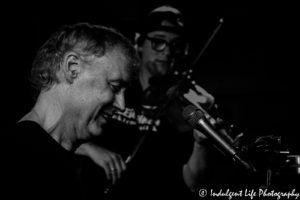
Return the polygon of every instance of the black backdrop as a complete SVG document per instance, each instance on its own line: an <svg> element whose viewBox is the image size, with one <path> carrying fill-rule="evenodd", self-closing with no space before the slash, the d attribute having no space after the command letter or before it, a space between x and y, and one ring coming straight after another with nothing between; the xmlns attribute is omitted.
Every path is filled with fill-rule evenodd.
<svg viewBox="0 0 300 200"><path fill-rule="evenodd" d="M201 72L196 75L198 83L215 96L225 119L239 127L246 133L251 135L278 134L289 138L289 144L297 144L298 134L296 130L297 123L293 123L296 106L294 98L296 91L292 89L293 84L292 78L294 74L292 68L282 57L287 54L287 49L283 47L283 43L288 43L289 35L293 28L290 22L290 15L283 14L284 8L280 7L276 9L258 4L246 4L238 5L213 3L209 5L200 2L172 1L185 14L190 36L191 44L190 59L187 65L194 59L217 25L220 18L224 16L224 24L199 61L197 67ZM37 50L49 36L52 32L64 24L87 21L92 23L108 25L118 28L126 35L131 38L143 14L156 6L161 5L164 1L151 1L97 2L65 3L63 4L50 1L33 5L3 5L2 9L7 11L1 17L2 53L2 90L1 94L2 104L2 123L6 125L17 120L29 110L33 103L33 92L28 81L28 77L31 64Z"/></svg>

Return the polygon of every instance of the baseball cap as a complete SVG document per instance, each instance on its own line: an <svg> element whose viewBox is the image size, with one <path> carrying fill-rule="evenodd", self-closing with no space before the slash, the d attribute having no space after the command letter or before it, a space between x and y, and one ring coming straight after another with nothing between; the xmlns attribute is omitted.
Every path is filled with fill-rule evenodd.
<svg viewBox="0 0 300 200"><path fill-rule="evenodd" d="M154 31L158 31L158 30L170 32L180 34L180 35L184 34L184 29L183 16L181 12L176 8L169 5L164 5L159 7L158 7L149 12L147 16L145 17L141 32L143 34Z"/></svg>

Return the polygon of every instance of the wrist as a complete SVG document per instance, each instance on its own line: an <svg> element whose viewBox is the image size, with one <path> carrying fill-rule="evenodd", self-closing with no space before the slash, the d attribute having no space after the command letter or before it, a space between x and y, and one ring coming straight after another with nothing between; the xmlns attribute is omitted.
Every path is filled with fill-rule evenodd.
<svg viewBox="0 0 300 200"><path fill-rule="evenodd" d="M84 143L82 144L77 148L76 153L80 154L81 155L89 155L92 151L93 150L95 145L92 143Z"/></svg>

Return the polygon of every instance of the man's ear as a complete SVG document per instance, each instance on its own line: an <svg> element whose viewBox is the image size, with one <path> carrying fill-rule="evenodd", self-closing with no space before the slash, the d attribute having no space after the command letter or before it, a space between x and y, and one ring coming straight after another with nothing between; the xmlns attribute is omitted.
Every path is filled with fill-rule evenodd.
<svg viewBox="0 0 300 200"><path fill-rule="evenodd" d="M142 52L143 48L143 41L144 43L143 39L144 40L143 36L139 33L136 32L134 38L134 46L137 52L140 53Z"/></svg>
<svg viewBox="0 0 300 200"><path fill-rule="evenodd" d="M73 82L79 75L82 69L82 60L78 54L74 52L70 52L65 55L63 65L63 70L66 81L70 83L74 83Z"/></svg>

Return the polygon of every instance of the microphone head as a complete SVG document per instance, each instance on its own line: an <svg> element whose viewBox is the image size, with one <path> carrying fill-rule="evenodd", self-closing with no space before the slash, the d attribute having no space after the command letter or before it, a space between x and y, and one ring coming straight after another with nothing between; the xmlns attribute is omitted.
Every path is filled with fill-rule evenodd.
<svg viewBox="0 0 300 200"><path fill-rule="evenodd" d="M199 109L195 106L193 105L189 105L185 107L182 113L184 119L189 122L189 124L193 127L197 126L199 120L203 117L204 117L204 113Z"/></svg>

